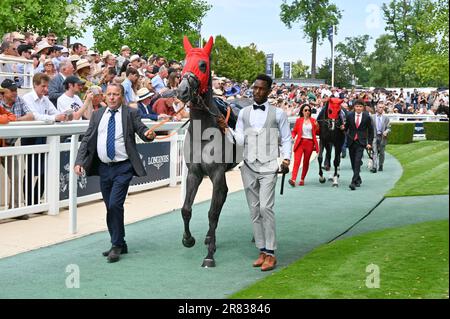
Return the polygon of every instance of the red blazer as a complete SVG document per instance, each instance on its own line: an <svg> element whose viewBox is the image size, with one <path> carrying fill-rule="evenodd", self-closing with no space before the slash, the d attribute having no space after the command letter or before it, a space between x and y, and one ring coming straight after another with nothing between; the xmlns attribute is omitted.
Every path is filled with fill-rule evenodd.
<svg viewBox="0 0 450 319"><path fill-rule="evenodd" d="M302 134L304 119L305 118L301 117L296 120L296 122L292 132L292 138L294 139L297 137L294 144L294 152L296 151L300 144L300 142L302 138ZM319 150L319 146L317 140L316 135L319 134L317 127L317 121L313 118L311 116L310 120L312 125L312 135L314 147L314 149L318 154Z"/></svg>

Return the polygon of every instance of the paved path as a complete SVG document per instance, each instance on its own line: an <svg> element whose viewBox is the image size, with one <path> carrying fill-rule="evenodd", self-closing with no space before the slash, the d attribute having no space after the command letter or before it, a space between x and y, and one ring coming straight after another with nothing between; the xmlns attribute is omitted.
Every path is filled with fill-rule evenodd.
<svg viewBox="0 0 450 319"><path fill-rule="evenodd" d="M229 195L220 219L217 236L216 268L203 269L200 265L206 254L206 248L202 243L208 227L207 214L209 202L200 203L194 206L191 229L198 242L192 249L184 248L181 243L183 225L179 210L126 226L128 244L130 251L119 263L108 264L100 252L108 246L109 235L105 232L97 233L84 237L10 257L0 259L0 298L223 298L270 274L250 266L257 255L257 250L251 242L252 232L244 193L240 191ZM388 154L384 173L370 174L365 167L362 174L363 186L352 193L348 187L351 176L348 159L343 161L340 187L334 190L329 183L322 185L318 183L317 165L312 165L304 187L290 188L287 183L284 196L277 195L276 204L278 242L278 270L301 257L316 247L326 243L346 230L373 208L402 175L401 164ZM428 220L448 218L448 196L437 197L429 196L418 198L387 199L367 218L345 235ZM67 267L74 264L80 271L80 288L66 289Z"/></svg>

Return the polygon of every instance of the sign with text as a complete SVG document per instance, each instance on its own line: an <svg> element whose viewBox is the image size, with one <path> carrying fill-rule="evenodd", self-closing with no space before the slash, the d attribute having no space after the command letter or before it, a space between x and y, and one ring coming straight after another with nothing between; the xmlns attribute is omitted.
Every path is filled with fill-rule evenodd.
<svg viewBox="0 0 450 319"><path fill-rule="evenodd" d="M289 62L284 62L283 74L283 78L286 79L290 79L291 77L291 63Z"/></svg>
<svg viewBox="0 0 450 319"><path fill-rule="evenodd" d="M266 75L273 77L273 64L274 54L267 54L266 57Z"/></svg>
<svg viewBox="0 0 450 319"><path fill-rule="evenodd" d="M153 143L137 144L137 148L143 165L146 171L147 175L142 177L134 177L129 185L135 185L169 179L170 175L170 142L162 142L158 143ZM60 200L68 199L69 195L69 185L70 155L68 151L64 152L61 152L60 163ZM98 176L79 176L77 180L77 196L80 197L100 192L100 180Z"/></svg>

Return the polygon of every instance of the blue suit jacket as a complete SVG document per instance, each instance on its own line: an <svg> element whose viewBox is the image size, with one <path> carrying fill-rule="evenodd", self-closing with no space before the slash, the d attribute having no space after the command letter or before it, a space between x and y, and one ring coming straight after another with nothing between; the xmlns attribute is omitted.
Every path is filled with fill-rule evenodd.
<svg viewBox="0 0 450 319"><path fill-rule="evenodd" d="M150 119L156 121L158 120L158 114L154 112L150 106L143 105L145 104L141 102L138 102L138 108L141 118L146 119ZM148 109L148 113L147 111Z"/></svg>

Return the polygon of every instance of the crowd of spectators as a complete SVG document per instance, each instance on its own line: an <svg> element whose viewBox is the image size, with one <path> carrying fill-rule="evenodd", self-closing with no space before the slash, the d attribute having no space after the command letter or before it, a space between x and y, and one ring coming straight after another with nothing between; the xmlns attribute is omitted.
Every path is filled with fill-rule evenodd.
<svg viewBox="0 0 450 319"><path fill-rule="evenodd" d="M58 44L58 39L54 33L49 33L44 37L36 36L30 33L21 34L16 31L3 36L0 51L0 59L5 58L0 65L0 105L7 111L14 112L18 108L5 102L5 95L20 88L24 87L25 74L31 74L33 81L31 92L27 93L32 95L36 101L29 99L29 103L25 103L31 115L25 118L21 116L15 120L29 120L64 121L82 119L89 119L93 111L104 105L104 94L109 83L118 83L123 86L125 94L125 102L131 107L139 109L143 118L152 118L149 112L157 112L155 119L168 118L179 120L183 117L187 117L189 113L181 112L174 117L174 109L178 109L182 106L182 102L176 98L175 92L180 81L181 69L181 63L155 54L149 57L142 56L139 52L132 52L128 45L123 45L117 55L108 50L101 53L89 49L81 43L74 43L68 47L63 45L64 41ZM138 104L143 104L143 100L139 98L138 91L145 87L150 93L145 100L148 105L138 108ZM170 101L170 106L153 108L153 105L168 105ZM42 80L42 94L37 94L40 85ZM16 99L20 104L22 98L16 94ZM7 62L7 58L14 58L14 62ZM164 99L168 103L156 102L160 99ZM20 60L28 60L22 64Z"/></svg>
<svg viewBox="0 0 450 319"><path fill-rule="evenodd" d="M182 102L176 98L176 90L180 81L182 63L155 54L147 58L138 52L132 52L128 45L123 45L117 55L108 50L101 53L89 49L81 43L75 43L68 47L64 46L64 41L59 41L54 33L50 33L43 37L27 33L12 32L3 36L0 51L0 57L12 57L25 59L33 63L0 63L0 81L1 87L0 102L6 110L18 112L5 102L4 91L10 91L23 86L24 80L22 73L45 74L44 80L48 79L48 84L42 95L52 103L47 108L35 109L33 105L26 105L36 120L44 118L38 112L46 112L44 115L75 114L75 116L44 117L48 120L89 119L93 111L104 105L103 96L108 83L120 83L124 88L126 102L129 106L138 108L144 118L161 118L161 113L170 117L182 106ZM368 106L368 110L373 113L378 102L383 102L387 114L448 114L448 90L422 92L416 89L412 91L402 89L391 91L385 89L363 90L330 88L327 84L316 87L303 87L295 85L275 84L269 97L272 104L284 109L289 116L297 116L301 106L307 104L311 106L313 114L318 114L331 95L343 99L342 107L351 108L356 99L363 99ZM232 100L238 98L252 97L251 84L246 80L241 83L213 75L213 92L216 97L225 100ZM142 107L143 101L137 92L144 87L150 92L145 100L146 106ZM18 104L23 104L23 100L18 96ZM182 118L188 116L188 112L183 112ZM18 75L5 75L5 73L15 73ZM180 115L172 120L181 120ZM156 113L157 117L152 117L150 113ZM35 82L31 92L35 92ZM30 120L31 115L23 119ZM17 120L22 120L23 113ZM165 100L157 102L161 98Z"/></svg>
<svg viewBox="0 0 450 319"><path fill-rule="evenodd" d="M401 88L393 90L381 89L359 89L333 88L324 84L317 87L304 87L292 84L288 86L282 83L278 84L275 83L269 96L269 102L274 105L281 108L290 116L297 116L301 107L306 104L310 106L313 114L318 114L327 102L330 97L334 97L342 99L342 107L346 109L351 109L356 100L362 100L367 104L367 109L371 114L375 113L376 105L383 103L385 107L384 114L403 114L407 115L416 114L424 114L435 115L442 114L449 115L449 89L444 89L426 90L420 91L419 89L407 90ZM252 93L247 81L245 81L241 84L225 78L215 77L213 81L213 91L215 96L227 101L231 101L245 97L251 97Z"/></svg>

